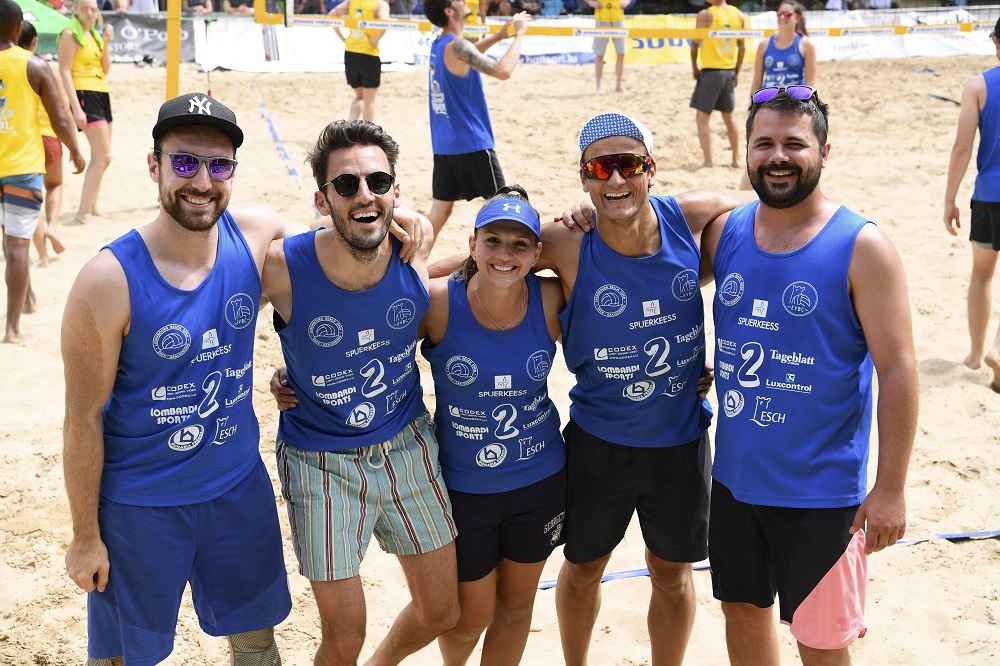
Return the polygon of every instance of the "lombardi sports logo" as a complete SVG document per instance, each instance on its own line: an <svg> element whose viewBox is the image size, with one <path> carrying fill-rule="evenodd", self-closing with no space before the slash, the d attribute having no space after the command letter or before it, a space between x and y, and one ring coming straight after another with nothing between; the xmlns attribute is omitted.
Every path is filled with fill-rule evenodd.
<svg viewBox="0 0 1000 666"><path fill-rule="evenodd" d="M458 386L465 386L475 381L478 375L478 370L477 366L473 360L465 356L453 356L446 362L446 374L451 382Z"/></svg>
<svg viewBox="0 0 1000 666"><path fill-rule="evenodd" d="M322 347L332 347L339 343L343 336L343 327L337 319L331 316L318 316L308 325L308 334L313 343Z"/></svg>
<svg viewBox="0 0 1000 666"><path fill-rule="evenodd" d="M393 303L389 308L386 315L386 320L389 326L394 329L402 329L408 326L414 319L416 309L414 304L409 298L400 298Z"/></svg>
<svg viewBox="0 0 1000 666"><path fill-rule="evenodd" d="M165 359L172 360L184 355L191 345L191 336L184 326L177 324L169 324L159 329L153 337L152 344L155 353Z"/></svg>
<svg viewBox="0 0 1000 666"><path fill-rule="evenodd" d="M810 283L803 281L797 281L788 285L782 295L782 304L785 310L790 314L794 316L805 316L811 314L816 308L818 304L818 294L816 290Z"/></svg>
<svg viewBox="0 0 1000 666"><path fill-rule="evenodd" d="M244 293L237 293L228 300L226 307L226 321L233 327L237 329L242 329L248 326L253 320L256 309L256 303L252 300L250 296Z"/></svg>
<svg viewBox="0 0 1000 666"><path fill-rule="evenodd" d="M599 288L595 294L594 299L594 305L599 314L606 317L613 317L617 316L623 312L627 304L627 297L624 291L618 286L612 284L608 284Z"/></svg>
<svg viewBox="0 0 1000 666"><path fill-rule="evenodd" d="M719 300L728 306L735 305L740 299L744 292L744 284L742 276L737 273L730 273L723 281L717 292Z"/></svg>
<svg viewBox="0 0 1000 666"><path fill-rule="evenodd" d="M549 353L544 350L539 350L532 354L528 359L526 365L526 370L530 378L534 381L543 381L547 376L551 367L551 359Z"/></svg>
<svg viewBox="0 0 1000 666"><path fill-rule="evenodd" d="M742 410L744 406L744 398L739 390L730 389L723 395L723 407L725 415L730 418L737 416Z"/></svg>
<svg viewBox="0 0 1000 666"><path fill-rule="evenodd" d="M688 301L692 299L698 291L698 274L692 269L686 269L676 275L672 282L671 289L674 298L679 301Z"/></svg>

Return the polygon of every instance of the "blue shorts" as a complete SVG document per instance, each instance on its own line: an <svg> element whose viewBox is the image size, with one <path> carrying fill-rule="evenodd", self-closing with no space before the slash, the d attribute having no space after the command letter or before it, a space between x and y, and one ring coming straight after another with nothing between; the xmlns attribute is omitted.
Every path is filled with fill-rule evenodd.
<svg viewBox="0 0 1000 666"><path fill-rule="evenodd" d="M98 511L99 524L110 558L110 578L104 593L92 592L88 595L89 657L99 659L123 656L128 666L142 666L160 663L172 651L180 603L185 587L190 581L194 605L202 629L211 636L225 636L273 627L288 616L291 606L279 524L272 485L262 461L236 486L218 498L197 504L166 507L149 507L118 504L101 498Z"/></svg>

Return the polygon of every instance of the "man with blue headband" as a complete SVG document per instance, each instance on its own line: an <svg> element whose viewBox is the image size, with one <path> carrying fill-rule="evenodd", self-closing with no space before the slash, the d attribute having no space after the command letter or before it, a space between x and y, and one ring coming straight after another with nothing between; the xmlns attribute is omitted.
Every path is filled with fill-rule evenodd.
<svg viewBox="0 0 1000 666"><path fill-rule="evenodd" d="M652 589L648 618L653 664L681 664L693 624L696 603L691 564L707 557L710 452L707 431L712 414L698 387L706 368L703 304L699 287L700 235L707 222L747 200L747 196L689 192L675 197L649 195L656 173L651 132L635 119L616 113L604 113L588 121L580 136L580 179L594 206L594 232L585 234L556 222L542 228L543 251L537 267L550 268L559 275L568 303L562 314L564 359L577 380L571 392L570 421L565 430L569 474L565 558L557 586L557 610L566 664L585 664L600 603L600 580L615 548L622 539L635 511L642 529Z"/></svg>

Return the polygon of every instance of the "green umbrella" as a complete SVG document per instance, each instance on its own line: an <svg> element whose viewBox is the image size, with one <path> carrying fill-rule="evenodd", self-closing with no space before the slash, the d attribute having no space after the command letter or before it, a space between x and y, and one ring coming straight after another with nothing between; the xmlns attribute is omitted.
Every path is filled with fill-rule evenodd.
<svg viewBox="0 0 1000 666"><path fill-rule="evenodd" d="M22 9L24 20L33 24L38 34L39 42L37 53L42 54L55 54L57 50L58 36L67 26L70 19L59 12L46 3L35 0L14 0Z"/></svg>

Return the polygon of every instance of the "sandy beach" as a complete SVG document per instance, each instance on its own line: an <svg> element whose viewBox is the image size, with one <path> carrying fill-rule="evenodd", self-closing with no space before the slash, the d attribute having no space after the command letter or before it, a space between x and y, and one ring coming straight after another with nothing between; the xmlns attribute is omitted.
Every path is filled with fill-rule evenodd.
<svg viewBox="0 0 1000 666"><path fill-rule="evenodd" d="M870 557L866 636L853 647L858 664L1000 664L1000 542L994 539L953 541L932 538L935 534L1000 529L1000 456L1000 396L990 390L987 370L971 371L960 363L968 352L965 297L970 266L967 234L974 165L966 177L959 196L963 225L961 238L949 237L942 224L942 200L958 105L930 95L958 100L967 78L997 64L993 57L962 57L820 63L820 93L831 109L831 155L821 183L825 194L875 221L899 249L907 272L919 367L921 412L908 485L908 537L917 541ZM80 267L107 242L156 216L158 192L145 171L151 128L165 91L165 69L115 65L111 72L114 115L113 158L99 202L105 216L83 227L72 222L83 178L67 172L60 234L68 249L46 268L31 267L39 311L21 318L24 346L0 345L0 366L10 369L0 411L0 664L81 665L86 659L85 595L65 576L63 559L71 534L62 470L63 376L58 337L65 297ZM509 82L486 81L499 158L508 183L522 183L544 219L583 199L576 168L578 132L587 118L604 111L624 111L646 123L655 135L656 194L737 187L741 173L734 168L695 169L701 160L689 98L693 83L687 65L627 67L624 94L593 95L592 67L519 66ZM345 116L353 95L340 74L257 74L213 72L212 93L235 111L248 140L240 150L232 201L259 201L305 224L312 222L312 181L303 157L326 122ZM432 158L427 117L426 67L384 74L376 118L403 147L397 170L406 204L425 213L430 207ZM635 577L606 583L591 652L593 665L650 663L645 616L649 579ZM285 665L310 665L321 631L309 583L297 573L283 504L278 496L294 608L276 632ZM369 656L408 596L400 567L373 542L362 568L368 611L368 638L362 657ZM273 452L277 415L266 382L282 356L267 307L258 320L254 400L262 431L261 451L278 495ZM724 621L707 570L694 573L699 605L686 663L725 664ZM226 641L203 635L186 596L169 665L200 666L228 663ZM539 592L523 664L544 665L562 662L552 589ZM465 249L478 202L459 203L433 252L436 259ZM643 546L635 523L608 566L614 572L643 568ZM572 378L560 361L550 378L550 391L565 421ZM181 69L181 92L206 89L206 75L189 64ZM721 117L713 117L715 163L729 162ZM779 627L783 662L798 663L794 642L787 630ZM405 663L440 664L434 643ZM556 550L542 578L554 579L563 558ZM421 359L426 399L434 405L429 370ZM751 69L743 69L738 96L748 96ZM272 137L272 128L290 158L283 160Z"/></svg>

